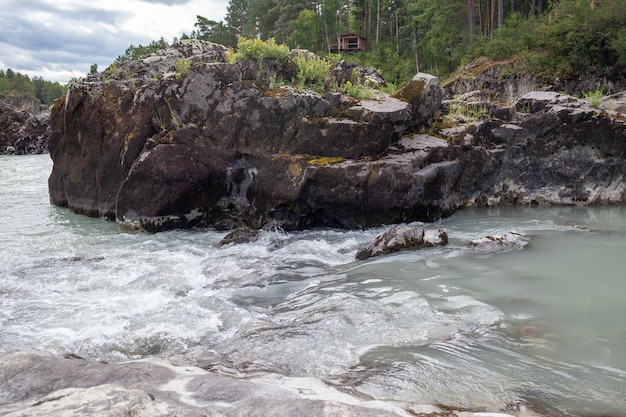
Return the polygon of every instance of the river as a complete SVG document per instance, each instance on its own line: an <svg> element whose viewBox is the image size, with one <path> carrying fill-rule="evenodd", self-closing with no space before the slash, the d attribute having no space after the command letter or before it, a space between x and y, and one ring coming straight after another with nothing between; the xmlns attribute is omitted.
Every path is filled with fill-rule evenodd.
<svg viewBox="0 0 626 417"><path fill-rule="evenodd" d="M0 156L0 354L18 350L72 353L89 359L115 361L155 356L180 364L193 364L244 378L270 371L286 375L317 377L356 395L379 399L501 410L522 404L549 415L626 415L626 207L466 209L432 226L447 229L451 241L447 247L400 253L367 261L355 261L355 252L385 230L347 231L323 230L297 233L263 232L255 243L217 247L225 233L178 231L150 234L120 232L116 223L77 215L49 204L47 180L53 164L48 155ZM470 240L512 230L526 235L532 241L524 249L481 254L464 247Z"/></svg>

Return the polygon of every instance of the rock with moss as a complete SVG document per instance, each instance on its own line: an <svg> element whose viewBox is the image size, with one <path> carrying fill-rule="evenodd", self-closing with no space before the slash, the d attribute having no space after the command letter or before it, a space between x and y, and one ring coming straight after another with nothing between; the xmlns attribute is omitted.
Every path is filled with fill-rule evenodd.
<svg viewBox="0 0 626 417"><path fill-rule="evenodd" d="M49 182L51 202L83 214L117 220L125 229L155 232L175 228L213 228L221 230L277 224L287 230L315 227L367 227L385 222L439 217L455 209L458 202L443 210L437 208L437 194L416 185L455 178L456 174L441 174L452 170L443 167L419 174L417 183L413 169L425 155L389 158L391 150L415 122L411 104L383 93L362 100L343 94L341 90L320 93L290 82L298 68L292 61L280 62L263 58L245 58L231 64L223 46L195 40L185 42L137 60L110 67L102 73L70 83L67 95L53 105L50 148L54 166Z"/></svg>
<svg viewBox="0 0 626 417"><path fill-rule="evenodd" d="M393 96L411 104L413 111L415 123L419 125L427 124L435 115L438 110L442 100L443 96L442 90L440 89L438 77L423 73L418 73L401 89Z"/></svg>
<svg viewBox="0 0 626 417"><path fill-rule="evenodd" d="M377 90L368 98L351 97L338 81L313 77L311 86L298 79L299 65L285 52L279 60L261 55L233 60L223 46L192 39L141 59L111 67L99 74L70 83L67 94L52 107L49 148L54 164L49 183L51 201L79 213L118 221L123 228L153 232L178 228L230 230L240 228L278 227L288 231L320 227L359 228L417 221L435 221L467 206L506 204L617 204L626 203L626 116L614 110L590 106L584 101L559 93L535 92L505 107L476 107L486 99L482 93L466 95L464 117L439 117L442 92L435 77L419 73L394 97ZM253 41L262 50L262 40Z"/></svg>

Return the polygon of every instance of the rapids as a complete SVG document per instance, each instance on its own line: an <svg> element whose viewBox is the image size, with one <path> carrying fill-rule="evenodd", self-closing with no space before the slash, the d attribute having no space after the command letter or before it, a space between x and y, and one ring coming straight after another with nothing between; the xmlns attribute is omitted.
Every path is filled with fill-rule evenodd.
<svg viewBox="0 0 626 417"><path fill-rule="evenodd" d="M246 378L271 372L297 377L316 377L353 395L378 399L496 410L511 409L522 404L551 415L625 415L626 405L626 207L497 208L464 210L432 226L448 230L450 246L403 253L357 262L354 253L386 228L357 231L320 230L286 234L279 230L262 232L256 243L217 247L224 233L177 231L154 234L122 233L115 223L77 215L48 203L47 180L52 164L48 155L0 156L0 354L18 350L76 354L89 359L115 361L156 356L176 364L190 364ZM495 253L476 252L464 247L470 240L514 230L532 239L524 249Z"/></svg>

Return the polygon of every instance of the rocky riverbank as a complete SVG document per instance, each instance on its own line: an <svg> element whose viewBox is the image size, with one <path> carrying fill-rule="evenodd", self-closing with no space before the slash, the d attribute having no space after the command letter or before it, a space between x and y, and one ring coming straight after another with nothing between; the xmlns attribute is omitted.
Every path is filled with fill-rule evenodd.
<svg viewBox="0 0 626 417"><path fill-rule="evenodd" d="M371 98L357 98L333 91L323 94L303 88L273 84L273 77L289 78L295 71L293 66L276 67L272 62L251 60L227 64L225 47L192 40L71 84L66 97L54 103L50 152L55 164L49 182L52 203L84 214L118 221L123 228L153 232L175 228L219 229L278 227L287 230L321 227L358 228L415 221L431 221L448 216L464 206L508 204L553 204L562 205L623 204L626 200L625 185L626 117L621 111L591 107L586 101L558 93L532 92L509 105L489 102L474 93L442 103L444 93L435 77L420 73L394 97L374 89ZM369 72L341 62L331 69L335 80L350 81L352 75ZM381 85L376 76L369 75L352 79L355 84ZM176 68L179 62L190 64L183 74Z"/></svg>
<svg viewBox="0 0 626 417"><path fill-rule="evenodd" d="M241 379L191 366L175 366L157 359L141 360L110 364L85 360L70 354L60 357L33 353L17 352L0 357L0 414L7 417L29 416L34 417L52 416L91 415L102 417L134 416L139 417L177 416L182 417L219 416L342 416L402 417L415 416L478 417L538 416L533 411L523 409L505 413L485 412L481 410L456 410L441 406L410 404L357 398L338 390L318 379L289 377L276 374L266 374L250 379Z"/></svg>
<svg viewBox="0 0 626 417"><path fill-rule="evenodd" d="M50 111L47 107L39 105L36 100L26 97L5 97L0 99L0 155L14 155L48 153L48 141L51 132L49 123Z"/></svg>

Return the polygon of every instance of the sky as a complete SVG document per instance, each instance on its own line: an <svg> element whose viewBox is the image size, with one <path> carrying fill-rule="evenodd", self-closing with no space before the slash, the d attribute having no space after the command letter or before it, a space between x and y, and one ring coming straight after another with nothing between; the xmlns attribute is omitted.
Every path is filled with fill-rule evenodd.
<svg viewBox="0 0 626 417"><path fill-rule="evenodd" d="M131 45L146 44L163 37L169 44L183 33L189 34L193 29L197 14L216 21L223 21L229 0L0 0L0 69L9 69L33 77L41 77L47 80L66 83L73 77L83 77L89 72L91 65L98 64L98 71L103 71Z"/></svg>

